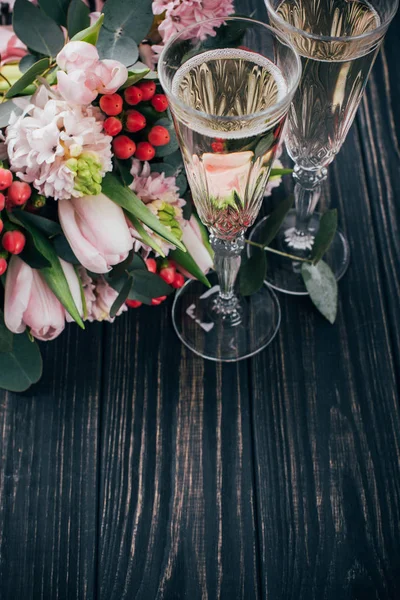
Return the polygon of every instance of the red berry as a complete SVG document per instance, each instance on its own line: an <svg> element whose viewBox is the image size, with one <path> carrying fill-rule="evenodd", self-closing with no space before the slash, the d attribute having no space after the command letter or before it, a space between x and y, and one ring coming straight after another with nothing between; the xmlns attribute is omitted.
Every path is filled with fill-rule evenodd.
<svg viewBox="0 0 400 600"><path fill-rule="evenodd" d="M148 142L139 142L136 149L135 156L137 158L140 160L145 161L150 161L155 155L155 150L153 146Z"/></svg>
<svg viewBox="0 0 400 600"><path fill-rule="evenodd" d="M156 84L152 81L144 81L139 83L138 83L137 87L139 88L142 93L142 99L143 101L147 101L151 99L154 95L156 90Z"/></svg>
<svg viewBox="0 0 400 600"><path fill-rule="evenodd" d="M174 289L178 289L180 288L184 285L185 281L185 280L182 274L180 273L176 273L174 280L172 283L172 287L176 288Z"/></svg>
<svg viewBox="0 0 400 600"><path fill-rule="evenodd" d="M8 190L8 199L11 204L15 206L20 206L24 204L30 197L32 192L31 188L27 182L14 181L11 185Z"/></svg>
<svg viewBox="0 0 400 600"><path fill-rule="evenodd" d="M4 194L0 193L0 212L4 209L6 201Z"/></svg>
<svg viewBox="0 0 400 600"><path fill-rule="evenodd" d="M100 107L105 114L109 116L115 116L121 113L123 108L123 101L122 97L118 94L114 93L114 94L103 95L100 99Z"/></svg>
<svg viewBox="0 0 400 600"><path fill-rule="evenodd" d="M4 235L2 239L2 244L5 250L13 254L20 254L24 248L26 240L25 235L21 232L17 230L13 231L7 231Z"/></svg>
<svg viewBox="0 0 400 600"><path fill-rule="evenodd" d="M219 141L216 141L211 144L212 151L216 153L220 153L224 152L225 146L224 148L224 144Z"/></svg>
<svg viewBox="0 0 400 600"><path fill-rule="evenodd" d="M132 109L134 110L128 110L126 114L126 123L125 128L130 132L137 132L143 129L146 125L146 120L144 116L139 111Z"/></svg>
<svg viewBox="0 0 400 600"><path fill-rule="evenodd" d="M136 308L142 305L142 302L135 300L131 300L127 299L125 303L130 308Z"/></svg>
<svg viewBox="0 0 400 600"><path fill-rule="evenodd" d="M151 104L156 111L160 112L164 112L168 107L168 101L165 95L163 94L156 94L152 97L151 102Z"/></svg>
<svg viewBox="0 0 400 600"><path fill-rule="evenodd" d="M7 268L7 261L4 259L6 258L1 257L0 260L0 276L4 274L6 272Z"/></svg>
<svg viewBox="0 0 400 600"><path fill-rule="evenodd" d="M136 148L136 144L128 137L124 135L120 135L115 138L112 143L114 153L117 159L127 159L131 157L135 152Z"/></svg>
<svg viewBox="0 0 400 600"><path fill-rule="evenodd" d="M154 146L164 146L170 142L170 135L168 131L165 127L159 125L155 125L150 131L148 137L149 142Z"/></svg>
<svg viewBox="0 0 400 600"><path fill-rule="evenodd" d="M172 284L175 278L176 273L174 268L169 266L161 269L159 274L162 279L168 284Z"/></svg>
<svg viewBox="0 0 400 600"><path fill-rule="evenodd" d="M143 96L142 92L138 86L131 86L126 89L125 88L124 95L125 101L130 105L135 105L139 103L143 100Z"/></svg>
<svg viewBox="0 0 400 600"><path fill-rule="evenodd" d="M148 271L152 273L156 273L157 271L157 265L156 260L152 258L149 258L145 260L145 261Z"/></svg>
<svg viewBox="0 0 400 600"><path fill-rule="evenodd" d="M161 304L167 297L168 296L161 296L157 298L153 298L151 301L151 305L155 305L154 306Z"/></svg>
<svg viewBox="0 0 400 600"><path fill-rule="evenodd" d="M1 168L0 169L0 190L4 190L8 188L11 184L13 179L11 171L7 169Z"/></svg>
<svg viewBox="0 0 400 600"><path fill-rule="evenodd" d="M120 133L122 129L122 123L120 120L113 116L111 116L106 119L103 124L104 132L105 130L106 134L114 137Z"/></svg>
<svg viewBox="0 0 400 600"><path fill-rule="evenodd" d="M1 233L2 232L4 227L4 224L1 218L0 221L0 235Z"/></svg>

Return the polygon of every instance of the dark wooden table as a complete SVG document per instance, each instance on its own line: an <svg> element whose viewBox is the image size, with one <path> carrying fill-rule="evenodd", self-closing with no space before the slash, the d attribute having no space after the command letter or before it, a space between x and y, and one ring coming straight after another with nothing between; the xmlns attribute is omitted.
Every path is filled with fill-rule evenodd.
<svg viewBox="0 0 400 600"><path fill-rule="evenodd" d="M303 299L280 295L283 319L279 335L269 348L250 361L221 366L196 358L179 343L172 328L169 305L128 312L113 325L95 324L82 333L73 325L54 343L43 345L45 372L42 382L24 395L0 393L0 600L60 599L143 600L254 600L367 600L400 599L400 417L399 412L400 356L400 145L400 14L393 23L372 74L365 99L342 150L331 170L324 196L326 205L338 206L341 223L351 243L352 263L340 286L340 303L337 324L332 327ZM248 15L255 6L243 5L241 11ZM256 16L264 18L264 9L259 9Z"/></svg>

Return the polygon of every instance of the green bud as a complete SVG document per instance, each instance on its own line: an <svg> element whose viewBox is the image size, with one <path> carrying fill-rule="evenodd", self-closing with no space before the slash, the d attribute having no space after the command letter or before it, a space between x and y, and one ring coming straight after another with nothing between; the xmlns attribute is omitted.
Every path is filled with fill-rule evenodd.
<svg viewBox="0 0 400 600"><path fill-rule="evenodd" d="M101 176L102 166L96 154L88 152L89 153L82 153L78 159L76 159L76 173L74 185L74 189L78 191L83 195L97 195L101 193L101 189L102 175Z"/></svg>
<svg viewBox="0 0 400 600"><path fill-rule="evenodd" d="M42 195L36 193L33 195L32 202L33 206L36 208L41 208L45 206L46 204L46 198Z"/></svg>

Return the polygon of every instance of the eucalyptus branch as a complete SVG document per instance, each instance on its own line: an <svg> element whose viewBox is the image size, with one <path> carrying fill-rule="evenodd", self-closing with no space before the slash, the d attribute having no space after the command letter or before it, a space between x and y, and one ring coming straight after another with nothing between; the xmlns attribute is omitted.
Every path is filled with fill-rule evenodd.
<svg viewBox="0 0 400 600"><path fill-rule="evenodd" d="M268 246L264 246L261 244L259 244L250 240L246 239L245 242L250 245L269 252L283 256L292 260L293 261L305 262L311 264L313 263L313 261L309 259L303 258L296 256L271 248Z"/></svg>

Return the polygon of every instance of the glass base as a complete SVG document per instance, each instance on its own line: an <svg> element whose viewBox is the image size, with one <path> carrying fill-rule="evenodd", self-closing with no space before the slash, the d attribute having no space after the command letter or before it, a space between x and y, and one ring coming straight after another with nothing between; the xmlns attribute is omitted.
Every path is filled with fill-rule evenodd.
<svg viewBox="0 0 400 600"><path fill-rule="evenodd" d="M266 283L273 288L282 292L295 295L308 295L301 274L301 262L294 262L287 258L268 252L267 257L267 268ZM271 248L304 258L308 256L313 244L313 238L319 229L320 214L314 213L310 221L309 229L310 235L300 237L295 234L296 210L291 210L287 215L278 234L271 244ZM341 279L347 270L350 259L350 249L346 238L341 230L337 229L334 239L323 259L331 268L337 280ZM255 242L263 241L263 227L268 217L264 217L252 230L249 239ZM248 251L251 255L251 246L248 246Z"/></svg>
<svg viewBox="0 0 400 600"><path fill-rule="evenodd" d="M216 273L211 273L208 277L212 286L209 290L200 282L196 280L190 280L177 292L174 302L172 312L173 324L176 332L181 341L192 351L203 358L219 362L235 362L252 356L264 349L274 338L279 328L281 315L279 303L275 294L268 286L264 286L253 296L238 299L234 310L228 315L222 310L218 309L218 296L219 288Z"/></svg>

